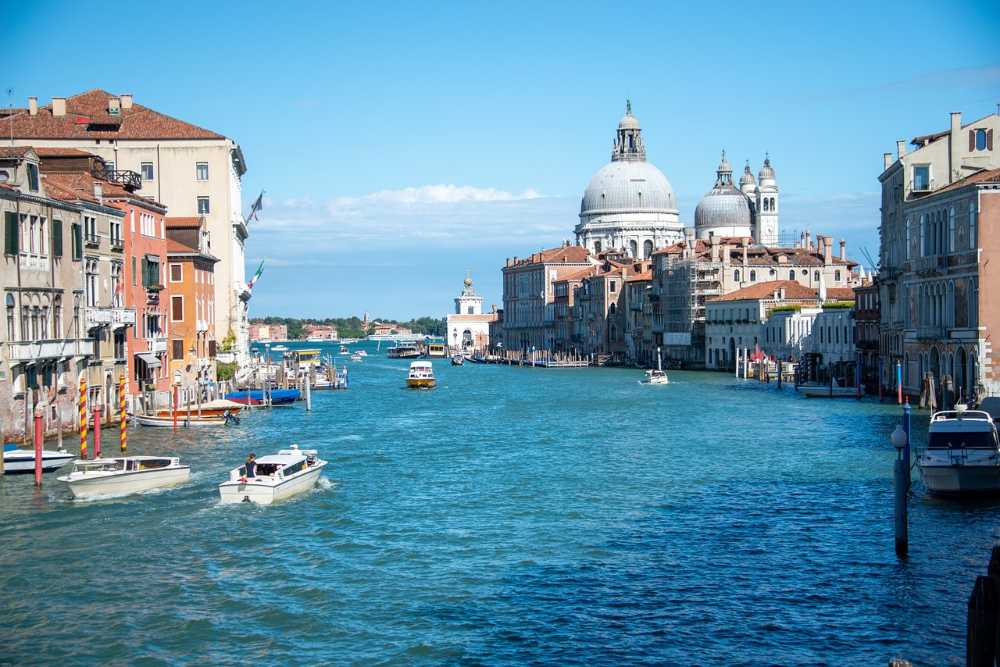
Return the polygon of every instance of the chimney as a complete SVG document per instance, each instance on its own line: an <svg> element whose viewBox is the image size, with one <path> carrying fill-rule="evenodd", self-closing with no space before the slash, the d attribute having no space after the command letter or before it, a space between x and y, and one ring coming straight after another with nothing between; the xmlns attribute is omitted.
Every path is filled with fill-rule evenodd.
<svg viewBox="0 0 1000 667"><path fill-rule="evenodd" d="M742 263L744 267L748 266L748 246L744 243L742 246Z"/></svg>
<svg viewBox="0 0 1000 667"><path fill-rule="evenodd" d="M28 98L28 107L29 115L33 116L37 115L38 110L38 106L37 97L32 96Z"/></svg>
<svg viewBox="0 0 1000 667"><path fill-rule="evenodd" d="M827 265L831 265L833 260L832 253L832 237L828 236L823 236L823 242L824 264Z"/></svg>
<svg viewBox="0 0 1000 667"><path fill-rule="evenodd" d="M124 94L120 96L121 106L122 110L130 110L133 106L133 94Z"/></svg>
<svg viewBox="0 0 1000 667"><path fill-rule="evenodd" d="M808 251L811 249L811 242L810 233L808 229L803 232L803 248Z"/></svg>
<svg viewBox="0 0 1000 667"><path fill-rule="evenodd" d="M719 238L715 234L711 234L710 238L711 246L711 261L716 262L720 261L720 253Z"/></svg>
<svg viewBox="0 0 1000 667"><path fill-rule="evenodd" d="M108 100L108 113L111 115L116 115L120 114L121 107L121 103L119 97L110 97Z"/></svg>
<svg viewBox="0 0 1000 667"><path fill-rule="evenodd" d="M897 146L897 155L898 159L902 159L906 153L906 144L905 140L897 140L896 144Z"/></svg>
<svg viewBox="0 0 1000 667"><path fill-rule="evenodd" d="M730 247L728 243L725 243L720 245L721 259L724 267L728 267L730 264L731 256L730 251Z"/></svg>
<svg viewBox="0 0 1000 667"><path fill-rule="evenodd" d="M66 99L61 97L52 97L52 115L56 117L61 117L66 115Z"/></svg>
<svg viewBox="0 0 1000 667"><path fill-rule="evenodd" d="M884 153L883 158L884 170L887 170L892 164L894 160L891 153Z"/></svg>
<svg viewBox="0 0 1000 667"><path fill-rule="evenodd" d="M93 193L98 202L103 203L103 188L100 182L95 180L93 184Z"/></svg>
<svg viewBox="0 0 1000 667"><path fill-rule="evenodd" d="M842 238L839 243L840 249L839 257L841 261L846 261L846 241Z"/></svg>
<svg viewBox="0 0 1000 667"><path fill-rule="evenodd" d="M950 127L950 168L948 173L949 183L955 182L961 178L960 170L961 164L962 129L962 112L952 112L950 115L951 126Z"/></svg>

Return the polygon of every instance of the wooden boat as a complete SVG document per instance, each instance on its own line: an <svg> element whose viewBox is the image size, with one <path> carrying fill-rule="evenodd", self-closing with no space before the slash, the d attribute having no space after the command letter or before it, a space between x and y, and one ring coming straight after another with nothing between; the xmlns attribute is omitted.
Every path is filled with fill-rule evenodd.
<svg viewBox="0 0 1000 667"><path fill-rule="evenodd" d="M206 417L220 417L229 412L237 412L243 409L244 405L230 400L223 399L219 399L200 404L200 408L194 404L176 408L178 416L187 415ZM157 410L156 416L167 417L171 416L172 410L169 408Z"/></svg>
<svg viewBox="0 0 1000 667"><path fill-rule="evenodd" d="M33 449L19 449L17 445L8 443L3 446L4 474L30 474L34 472L35 464L35 453ZM63 450L54 451L50 450L42 450L42 472L53 472L75 458L75 455Z"/></svg>
<svg viewBox="0 0 1000 667"><path fill-rule="evenodd" d="M114 458L100 458L88 461L78 460L74 462L74 469L70 474L56 478L68 484L73 495L78 498L88 498L96 496L112 496L123 495L151 489L173 486L187 481L190 477L190 466L180 465L178 457L133 456Z"/></svg>
<svg viewBox="0 0 1000 667"><path fill-rule="evenodd" d="M436 381L433 371L432 363L425 361L413 361L410 365L407 381L407 386L411 388L425 388L427 389L436 387Z"/></svg>
<svg viewBox="0 0 1000 667"><path fill-rule="evenodd" d="M195 415L177 415L176 424L180 427L207 427L224 426L231 423L238 423L239 421L234 412L228 412L221 416L205 416L199 417ZM175 422L173 416L134 415L132 419L137 424L148 427L161 427L172 428Z"/></svg>
<svg viewBox="0 0 1000 667"><path fill-rule="evenodd" d="M460 354L456 354L451 357L451 364L454 366L460 366L464 364L465 356Z"/></svg>
<svg viewBox="0 0 1000 667"><path fill-rule="evenodd" d="M220 499L222 504L249 502L266 505L285 499L313 488L320 477L323 468L327 462L318 458L317 450L300 450L296 444L289 449L280 450L277 454L260 457L256 461L256 475L248 479L245 465L231 470L228 480L219 485Z"/></svg>

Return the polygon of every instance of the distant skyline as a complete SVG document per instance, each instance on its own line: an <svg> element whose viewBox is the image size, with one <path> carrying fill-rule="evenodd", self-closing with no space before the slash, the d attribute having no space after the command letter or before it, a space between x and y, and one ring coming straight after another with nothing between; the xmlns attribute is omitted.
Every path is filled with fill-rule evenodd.
<svg viewBox="0 0 1000 667"><path fill-rule="evenodd" d="M85 5L55 2L24 5L7 12L9 65L2 79L3 105L23 106L32 94L42 103L97 87L134 94L137 102L239 140L249 163L243 190L244 211L262 188L267 193L261 218L250 225L248 276L263 258L266 267L251 302L251 316L342 317L364 313L402 319L447 313L468 269L487 304L500 304L500 269L506 257L523 256L573 237L582 193L593 173L608 161L613 133L628 96L643 127L649 160L664 172L677 194L682 222L692 225L694 206L711 187L722 148L738 173L749 158L755 174L768 151L782 191L782 231L806 229L847 239L849 255L867 265L861 247L877 257L882 152L895 152L895 141L947 128L950 111L963 111L965 122L995 112L1000 99L1000 17L988 2L807 5L777 2L729 12L712 5L689 7L633 2L626 12L606 4L298 4L291 9L266 3L138 5L95 18ZM83 45L101 57L79 57Z"/></svg>

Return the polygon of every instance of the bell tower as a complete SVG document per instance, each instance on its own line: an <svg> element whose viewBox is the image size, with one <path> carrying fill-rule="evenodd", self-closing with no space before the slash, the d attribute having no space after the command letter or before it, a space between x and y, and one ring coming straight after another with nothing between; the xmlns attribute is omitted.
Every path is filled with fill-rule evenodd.
<svg viewBox="0 0 1000 667"><path fill-rule="evenodd" d="M758 175L758 184L756 189L758 242L763 245L770 246L778 245L779 239L779 190L776 182L775 173L770 162L767 154Z"/></svg>

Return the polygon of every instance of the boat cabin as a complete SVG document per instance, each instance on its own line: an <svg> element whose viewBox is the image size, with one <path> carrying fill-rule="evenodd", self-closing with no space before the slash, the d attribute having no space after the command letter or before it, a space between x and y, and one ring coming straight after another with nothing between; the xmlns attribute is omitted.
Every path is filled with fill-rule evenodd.
<svg viewBox="0 0 1000 667"><path fill-rule="evenodd" d="M957 409L955 410L937 412L932 416L928 436L928 449L982 449L999 450L1000 446L996 427L990 414L984 411Z"/></svg>

